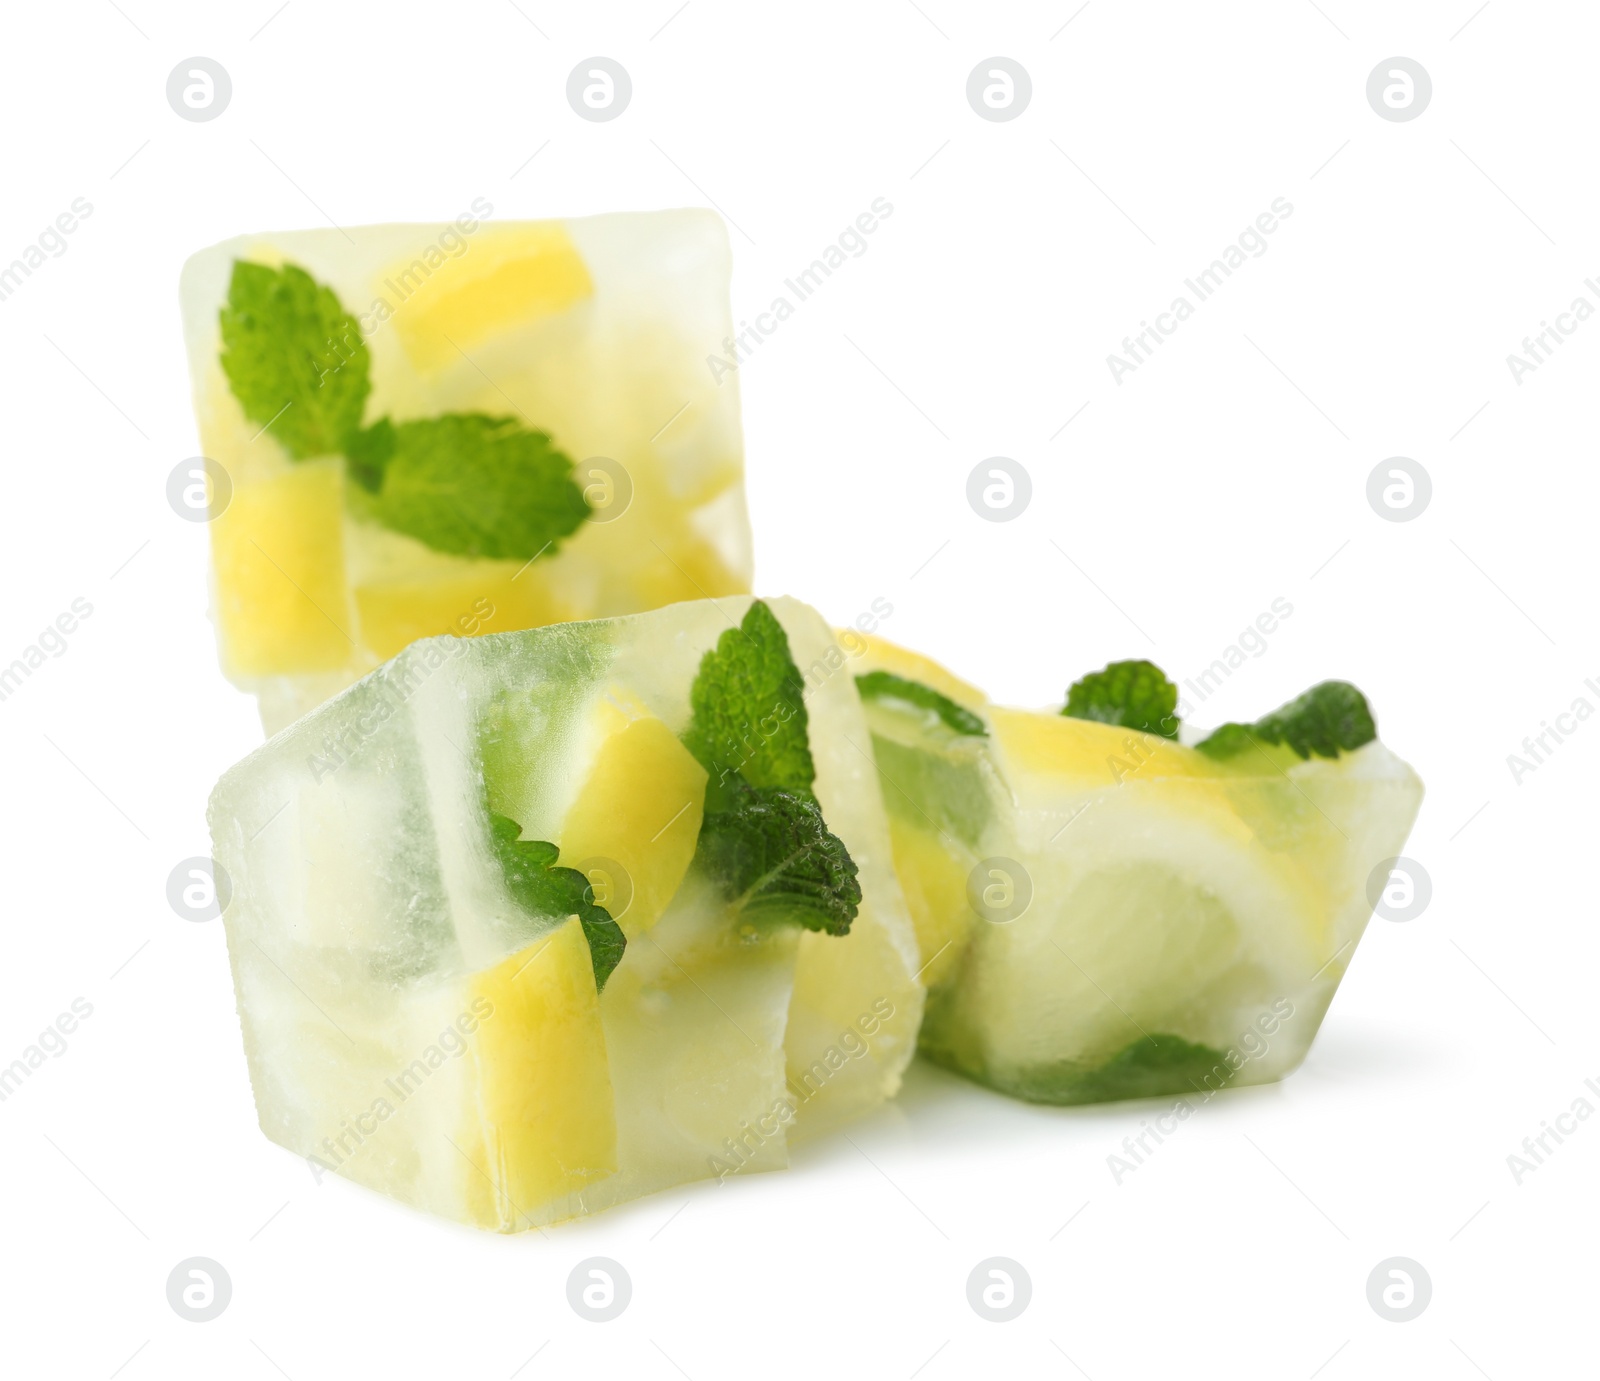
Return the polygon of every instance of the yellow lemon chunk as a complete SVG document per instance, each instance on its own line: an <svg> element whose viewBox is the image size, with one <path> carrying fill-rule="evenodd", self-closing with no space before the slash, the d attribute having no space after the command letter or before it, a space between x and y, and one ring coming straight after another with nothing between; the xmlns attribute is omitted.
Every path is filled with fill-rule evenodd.
<svg viewBox="0 0 1600 1381"><path fill-rule="evenodd" d="M343 545L343 473L338 459L297 463L268 478L237 486L225 511L212 523L212 548L218 622L228 675L245 677L337 669L349 662L353 649L346 591Z"/></svg>
<svg viewBox="0 0 1600 1381"><path fill-rule="evenodd" d="M919 948L920 977L927 988L935 988L958 966L975 916L967 897L967 885L974 859L961 856L961 846L892 814L889 818L892 853L913 923Z"/></svg>
<svg viewBox="0 0 1600 1381"><path fill-rule="evenodd" d="M482 1013L473 1044L478 1083L478 1135L468 1135L468 1143L483 1148L482 1174L469 1172L468 1196L478 1222L510 1232L526 1227L539 1209L616 1171L616 1120L611 1078L589 946L579 920L575 917L470 981L474 1012Z"/></svg>
<svg viewBox="0 0 1600 1381"><path fill-rule="evenodd" d="M1086 785L1104 786L1177 777L1201 778L1218 776L1216 765L1198 752L1162 737L1099 722L1037 712L995 708L988 712L1001 750L1011 769L1064 778L1083 779Z"/></svg>
<svg viewBox="0 0 1600 1381"><path fill-rule="evenodd" d="M527 562L474 562L472 568L458 574L367 582L354 588L361 643L379 659L387 659L421 638L445 634L467 636L537 627L564 620L569 614L552 595L547 579Z"/></svg>
<svg viewBox="0 0 1600 1381"><path fill-rule="evenodd" d="M748 580L731 569L713 545L696 539L690 530L681 535L673 533L673 546L658 545L655 551L643 554L644 558L633 578L633 590L637 599L647 608L741 593L748 587Z"/></svg>
<svg viewBox="0 0 1600 1381"><path fill-rule="evenodd" d="M560 312L594 293L587 267L560 222L537 222L510 230L479 232L458 257L448 257L432 246L429 255L391 266L381 284L391 298L399 297L392 323L408 355L419 369L430 370L458 358L459 351L469 351L500 331Z"/></svg>
<svg viewBox="0 0 1600 1381"><path fill-rule="evenodd" d="M646 714L633 718L609 701L602 707L613 728L594 753L590 770L562 824L558 840L562 861L589 874L596 889L596 902L607 907L630 939L654 926L678 890L694 855L702 820L708 774L661 719Z"/></svg>

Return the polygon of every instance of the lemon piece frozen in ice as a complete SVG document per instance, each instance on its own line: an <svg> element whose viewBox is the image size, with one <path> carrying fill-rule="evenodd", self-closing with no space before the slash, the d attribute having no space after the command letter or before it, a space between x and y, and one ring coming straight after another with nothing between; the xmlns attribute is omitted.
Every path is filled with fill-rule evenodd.
<svg viewBox="0 0 1600 1381"><path fill-rule="evenodd" d="M485 1175L469 1175L468 1197L478 1221L510 1232L525 1227L536 1210L616 1171L616 1121L611 1080L589 945L575 916L470 981L473 1010L480 1015L473 1046L478 1079L477 1109Z"/></svg>
<svg viewBox="0 0 1600 1381"><path fill-rule="evenodd" d="M684 879L694 855L702 821L707 773L660 718L646 714L632 719L611 701L604 706L612 730L594 753L589 773L566 815L557 840L564 862L589 873L598 903L608 907L629 938L649 929L660 918ZM620 868L620 875L604 876L611 864Z"/></svg>
<svg viewBox="0 0 1600 1381"><path fill-rule="evenodd" d="M394 328L412 361L421 369L430 369L457 359L499 331L559 312L592 295L594 288L587 268L560 221L480 231L457 257L446 257L432 245L428 249L443 260L432 265L423 257L390 266L383 285L404 296L392 319Z"/></svg>
<svg viewBox="0 0 1600 1381"><path fill-rule="evenodd" d="M958 964L974 917L967 896L967 881L974 862L958 843L944 838L901 817L891 813L889 821L893 856L917 936L923 983L930 988L939 985Z"/></svg>
<svg viewBox="0 0 1600 1381"><path fill-rule="evenodd" d="M521 629L561 621L567 613L551 593L548 583L525 562L462 562L461 572L371 581L356 585L354 592L362 644L378 659L387 659L421 638L444 634L462 636Z"/></svg>
<svg viewBox="0 0 1600 1381"><path fill-rule="evenodd" d="M220 638L229 676L243 677L338 668L350 660L353 649L347 605L343 543L343 473L340 461L332 458L284 466L278 473L236 485L228 506L212 523L212 555Z"/></svg>
<svg viewBox="0 0 1600 1381"><path fill-rule="evenodd" d="M1174 778L1210 778L1219 775L1216 766L1206 757L1165 738L1122 727L1060 715L995 707L989 714L1000 751L1008 769L1033 777L1045 777L1097 786L1115 786L1127 782Z"/></svg>
<svg viewBox="0 0 1600 1381"><path fill-rule="evenodd" d="M1164 785L1063 792L1054 804L1037 795L1020 810L1010 850L1025 872L1032 900L1020 915L976 926L959 983L931 1003L923 1046L937 1057L1005 1090L1048 1101L1075 1101L1072 1087L1123 1051L1154 1035L1175 1035L1223 1052L1235 1044L1255 1012L1307 989L1324 960L1321 912L1297 868L1264 848L1222 801Z"/></svg>

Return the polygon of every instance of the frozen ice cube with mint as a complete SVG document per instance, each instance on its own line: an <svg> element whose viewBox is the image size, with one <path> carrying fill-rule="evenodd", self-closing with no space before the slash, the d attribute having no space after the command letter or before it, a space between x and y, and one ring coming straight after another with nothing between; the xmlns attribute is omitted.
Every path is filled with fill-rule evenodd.
<svg viewBox="0 0 1600 1381"><path fill-rule="evenodd" d="M1420 806L1422 786L1415 772L1379 741L1366 699L1348 683L1328 682L1253 724L1230 724L1208 735L1179 734L1176 688L1149 662L1119 662L1074 684L1060 712L1005 709L929 660L875 640L858 668L901 881L916 923L929 996L920 1049L935 1061L1009 1094L1044 1103L1075 1104L1159 1095L1192 1095L1283 1078L1304 1058L1372 911L1368 879L1399 855Z"/></svg>
<svg viewBox="0 0 1600 1381"><path fill-rule="evenodd" d="M423 636L507 631L570 620L618 615L749 590L750 560L737 380L717 382L704 367L706 346L731 332L728 239L715 212L682 210L545 221L494 222L482 200L453 221L245 235L194 254L183 270L180 294L201 449L218 470L210 483L213 610L224 673L257 696L270 733Z"/></svg>
<svg viewBox="0 0 1600 1381"><path fill-rule="evenodd" d="M283 731L225 775L210 802L215 855L233 882L225 923L250 1074L263 1131L313 1165L459 1221L508 1232L573 1216L686 1181L783 1166L791 1138L868 1110L896 1092L922 1013L915 936L892 868L888 833L856 688L827 624L797 601L736 598L680 604L654 613L477 638L421 640Z"/></svg>

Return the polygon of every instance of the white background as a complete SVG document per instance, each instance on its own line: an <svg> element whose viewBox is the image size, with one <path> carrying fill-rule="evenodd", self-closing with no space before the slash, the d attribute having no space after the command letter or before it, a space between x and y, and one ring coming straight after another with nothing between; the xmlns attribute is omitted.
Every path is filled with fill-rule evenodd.
<svg viewBox="0 0 1600 1381"><path fill-rule="evenodd" d="M1238 5L866 3L562 5L540 0L328 5L87 0L6 8L2 263L82 195L94 213L0 309L6 471L0 663L81 596L94 614L0 709L8 944L0 975L0 1064L81 996L94 1013L0 1110L5 1242L0 1369L28 1377L905 1377L1448 1377L1553 1375L1591 1355L1600 1120L1588 1122L1518 1186L1505 1159L1598 1078L1592 782L1600 725L1592 720L1518 786L1505 758L1600 675L1593 611L1596 320L1518 385L1505 358L1600 272L1593 151L1600 21L1589 6L1284 0ZM665 1194L565 1228L503 1240L427 1219L335 1178L321 1184L255 1128L220 927L177 920L164 895L175 862L208 851L202 809L214 778L260 739L252 702L220 679L205 605L206 532L168 509L165 476L195 449L175 294L181 260L202 245L251 229L452 217L480 195L505 218L714 203L735 223L735 318L749 318L879 196L893 217L741 370L760 590L803 596L840 622L888 598L887 635L937 655L1005 700L1044 704L1108 658L1143 655L1192 676L1281 595L1295 612L1195 719L1252 718L1326 675L1354 679L1430 790L1409 850L1433 877L1432 905L1409 924L1374 921L1306 1066L1283 1086L1220 1096L1118 1186L1106 1159L1156 1108L1032 1109L919 1066L894 1107L797 1155L791 1173ZM1270 243L1120 386L1105 359L1279 196L1295 208ZM565 103L567 72L594 53L621 61L635 88L621 119L586 124ZM1027 467L1035 497L1013 523L980 522L964 500L967 472L993 454ZM196 53L228 68L234 99L214 123L184 123L165 102L167 73ZM983 1322L965 1303L967 1273L995 1254L1026 1266L1034 1302L1013 1324ZM624 1263L634 1301L615 1323L580 1321L564 1297L573 1264L599 1254ZM180 1320L164 1296L173 1264L199 1254L224 1263L235 1294L214 1323ZM995 53L1027 67L1033 102L1014 122L981 121L964 99L968 72ZM1435 94L1420 119L1387 123L1366 102L1367 73L1394 53L1424 64ZM1365 499L1368 472L1395 454L1424 464L1435 494L1416 522L1383 522ZM1424 1263L1435 1293L1420 1319L1395 1325L1367 1305L1367 1274L1395 1254Z"/></svg>

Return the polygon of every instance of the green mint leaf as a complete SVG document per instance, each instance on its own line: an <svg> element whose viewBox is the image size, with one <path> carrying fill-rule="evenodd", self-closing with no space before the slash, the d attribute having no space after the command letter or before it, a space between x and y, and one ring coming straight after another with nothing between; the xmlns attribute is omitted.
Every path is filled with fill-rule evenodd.
<svg viewBox="0 0 1600 1381"><path fill-rule="evenodd" d="M589 944L597 991L602 989L624 954L626 937L607 911L593 902L593 890L586 876L574 869L556 866L560 850L550 842L520 839L521 827L514 819L490 813L492 847L512 897L523 910L536 917L564 918L577 914Z"/></svg>
<svg viewBox="0 0 1600 1381"><path fill-rule="evenodd" d="M375 494L381 489L385 469L396 448L396 433L394 424L385 416L370 427L353 432L347 439L345 450L348 473L353 480L369 493Z"/></svg>
<svg viewBox="0 0 1600 1381"><path fill-rule="evenodd" d="M1175 713L1178 697L1178 689L1157 666L1143 659L1111 663L1101 671L1084 676L1070 688L1062 715L1119 726L1173 739L1177 738L1179 721Z"/></svg>
<svg viewBox="0 0 1600 1381"><path fill-rule="evenodd" d="M1335 759L1343 752L1353 751L1377 738L1374 719L1364 695L1349 682L1327 681L1314 686L1304 694L1250 725L1226 723L1197 745L1197 750L1218 761L1233 758L1262 743L1289 746L1302 760L1312 756Z"/></svg>
<svg viewBox="0 0 1600 1381"><path fill-rule="evenodd" d="M723 631L715 648L703 657L689 695L693 718L685 739L686 746L712 777L712 805L721 786L736 777L754 786L811 795L816 772L808 742L808 718L803 698L804 683L790 653L787 634L764 601L753 602L738 628Z"/></svg>
<svg viewBox="0 0 1600 1381"><path fill-rule="evenodd" d="M987 736L987 727L979 716L927 685L886 671L877 670L856 677L856 685L863 700L884 700L931 712L953 733L968 736Z"/></svg>
<svg viewBox="0 0 1600 1381"><path fill-rule="evenodd" d="M1036 1066L1009 1080L1005 1089L1031 1101L1060 1105L1077 1105L1171 1095L1210 1095L1231 1081L1235 1072L1223 1051L1191 1042L1174 1034L1158 1033L1136 1040L1096 1069L1087 1070L1073 1062Z"/></svg>
<svg viewBox="0 0 1600 1381"><path fill-rule="evenodd" d="M753 787L736 779L727 794L728 805L705 815L696 859L718 881L742 920L755 923L797 923L805 928L837 936L847 935L863 899L855 865L843 843L829 831L813 797L772 787Z"/></svg>
<svg viewBox="0 0 1600 1381"><path fill-rule="evenodd" d="M478 558L532 560L578 529L590 509L572 475L572 462L552 445L549 435L523 427L517 420L472 413L457 413L397 423L381 420L352 443L353 474L364 487L378 486L360 508L381 523L443 552Z"/></svg>
<svg viewBox="0 0 1600 1381"><path fill-rule="evenodd" d="M219 314L223 348L219 362L248 419L269 430L295 461L342 452L348 437L359 428L370 385L370 358L356 319L344 310L336 295L300 268L286 264L280 269L238 260L234 262L227 302Z"/></svg>
<svg viewBox="0 0 1600 1381"><path fill-rule="evenodd" d="M626 945L625 933L605 909L591 903L579 909L577 914L589 945L597 992L602 991L608 978L622 960ZM576 875L583 880L586 895L592 896L592 889L581 873ZM562 872L576 872L568 869Z"/></svg>
<svg viewBox="0 0 1600 1381"><path fill-rule="evenodd" d="M791 923L833 935L847 934L862 902L856 866L843 842L829 831L813 792L816 771L809 747L803 680L793 660L785 630L765 602L754 601L738 628L726 630L701 662L690 695L692 719L683 741L711 775L695 863L720 885L741 920L754 923Z"/></svg>

